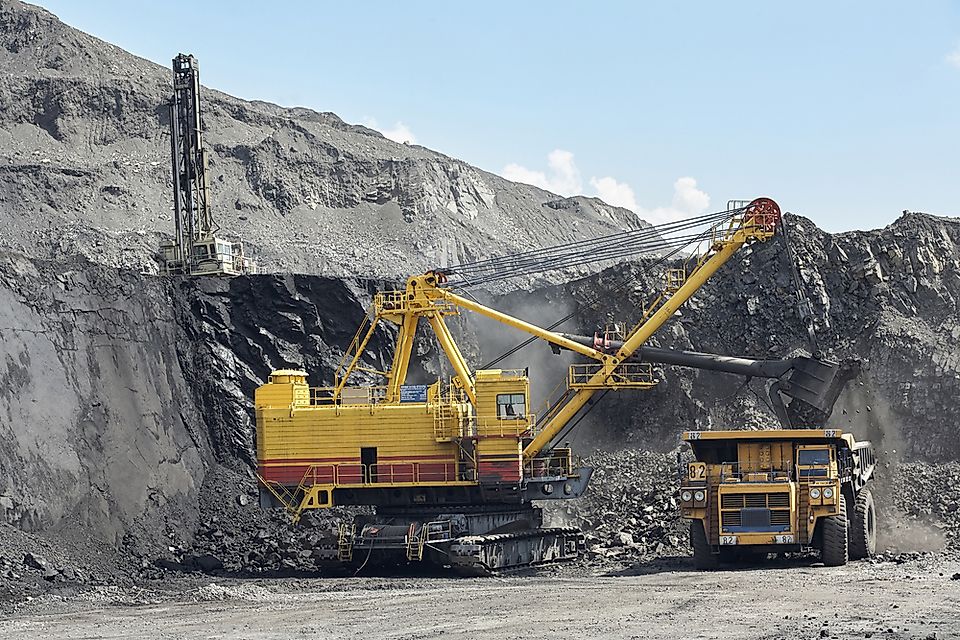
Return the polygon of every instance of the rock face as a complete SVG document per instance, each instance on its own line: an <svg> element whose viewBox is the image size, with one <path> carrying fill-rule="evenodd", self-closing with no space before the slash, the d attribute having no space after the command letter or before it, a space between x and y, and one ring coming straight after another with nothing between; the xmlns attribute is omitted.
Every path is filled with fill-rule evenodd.
<svg viewBox="0 0 960 640"><path fill-rule="evenodd" d="M897 455L940 461L960 457L957 439L958 407L947 400L960 392L960 221L909 213L883 230L830 235L800 217L787 218L803 284L812 305L820 349L832 358L860 357L864 371L838 403L830 424L851 429ZM791 356L809 348L781 238L740 250L651 341L661 346L759 358ZM775 424L763 381L746 382L736 376L666 367L660 384L648 392L608 393L586 419L594 428L591 445L600 437L610 446L675 447L680 430L755 427ZM500 305L532 314L546 325L574 310L574 317L558 330L592 333L615 321L632 327L644 305L663 287L662 268L649 273L642 264L616 268L565 285L509 295ZM563 365L541 344L532 346L505 361L503 366L524 366L524 360L535 360L551 377L547 392L562 378Z"/></svg>
<svg viewBox="0 0 960 640"><path fill-rule="evenodd" d="M66 267L13 254L0 254L0 360L3 364L0 403L0 520L29 531L57 529L69 523L115 545L161 545L157 531L171 531L178 539L190 538L201 512L200 491L211 468L226 467L252 479L254 452L251 397L272 369L294 367L310 370L313 385L331 384L333 372L369 305L371 291L384 283L308 276L258 276L230 279L163 279L74 260ZM381 369L387 365L384 349L394 337L385 328L371 340L370 363ZM425 377L435 348L422 339L416 350L421 363L410 374Z"/></svg>
<svg viewBox="0 0 960 640"><path fill-rule="evenodd" d="M186 539L193 531L201 510L200 489L211 468L227 467L249 479L254 458L251 397L273 368L305 367L314 385L328 384L365 313L372 293L388 282L308 276L258 276L229 279L163 279L74 260L68 267L5 253L0 261L0 348L5 366L0 407L5 446L0 446L0 512L6 521L31 531L77 522L112 542L166 528ZM956 407L938 398L957 395L957 370L958 223L911 214L881 232L826 235L799 219L794 242L815 310L822 347L835 356L859 355L865 358L864 373L834 415L834 423L877 441L886 459L909 458L936 461L957 457ZM656 338L663 345L763 357L793 352L805 346L804 333L792 299L792 288L777 241L748 249L721 272ZM746 387L719 374L665 370L663 383L644 395L610 394L596 405L575 436L583 454L600 444L671 450L681 429L756 426L773 422L758 382ZM545 325L572 307L576 311L569 330L587 333L610 316L636 318L635 309L656 290L652 277L635 265L537 292L494 299L494 305ZM550 388L566 367L541 344L517 353L505 366L530 366L535 385ZM488 360L513 342L477 323L460 322L458 328L474 364ZM440 374L438 348L424 330L418 342L411 377L423 382ZM387 326L372 340L369 365L386 368L394 333Z"/></svg>
<svg viewBox="0 0 960 640"><path fill-rule="evenodd" d="M144 517L189 518L197 509L194 496L203 478L203 451L208 449L202 416L177 352L178 334L167 283L157 280L147 281L135 274L81 267L62 269L9 254L0 257L0 350L4 373L0 393L3 444L0 448L0 517L25 529L38 529L69 521L96 531L105 539L116 543Z"/></svg>
<svg viewBox="0 0 960 640"><path fill-rule="evenodd" d="M633 213L584 197L564 199L531 186L514 183L419 146L398 144L365 127L346 124L333 114L241 100L207 89L202 93L205 142L211 152L210 169L214 216L226 231L242 236L268 271L349 275L401 276L449 264L643 226ZM167 109L173 72L69 27L42 9L13 0L1 0L0 5L0 216L4 221L3 246L35 256L57 258L64 253L81 253L96 262L154 272L158 234L173 234Z"/></svg>

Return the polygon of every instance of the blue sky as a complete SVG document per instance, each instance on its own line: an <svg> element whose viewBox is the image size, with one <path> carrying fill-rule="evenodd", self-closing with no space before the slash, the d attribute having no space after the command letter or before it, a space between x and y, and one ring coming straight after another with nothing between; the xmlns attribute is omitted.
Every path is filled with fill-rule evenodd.
<svg viewBox="0 0 960 640"><path fill-rule="evenodd" d="M644 218L663 219L722 209L726 200L768 195L831 231L885 226L905 209L960 216L960 3L934 0L926 2L679 2L451 1L287 2L44 0L39 2L69 24L164 65L180 50L199 57L203 83L238 96L335 112L347 121L368 124L500 174L570 193L577 190L630 206Z"/></svg>

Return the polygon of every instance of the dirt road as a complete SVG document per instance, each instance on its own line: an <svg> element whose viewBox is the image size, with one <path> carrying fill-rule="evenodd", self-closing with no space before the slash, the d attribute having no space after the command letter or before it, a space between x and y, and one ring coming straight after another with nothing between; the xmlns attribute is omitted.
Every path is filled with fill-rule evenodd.
<svg viewBox="0 0 960 640"><path fill-rule="evenodd" d="M218 638L243 639L318 638L394 639L465 638L817 638L821 637L934 638L960 637L960 580L952 579L960 564L858 564L834 569L797 565L708 573L679 569L661 571L641 570L640 575L544 575L478 579L418 578L375 578L287 580L207 580L179 586L182 591L145 591L138 594L107 592L40 598L0 621L0 637L47 638Z"/></svg>

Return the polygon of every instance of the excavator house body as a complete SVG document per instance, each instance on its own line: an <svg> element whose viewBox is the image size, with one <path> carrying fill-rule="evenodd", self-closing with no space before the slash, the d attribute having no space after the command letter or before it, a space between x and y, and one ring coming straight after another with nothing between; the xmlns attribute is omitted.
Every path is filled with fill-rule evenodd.
<svg viewBox="0 0 960 640"><path fill-rule="evenodd" d="M345 387L334 402L329 388L309 388L304 371L280 370L256 391L257 441L262 507L284 506L299 515L305 510L343 505L371 505L377 508L376 518L358 518L353 526L342 530L339 544L327 544L325 560L350 561L355 551L369 555L375 551L379 563L421 560L430 555L436 564L457 566L466 572L483 572L509 561L533 564L575 556L582 547L582 535L571 529L542 529L540 510L530 505L531 500L576 497L586 489L591 470L574 468L570 449L555 448L550 456L523 463L522 446L534 428L535 418L529 411L529 382L522 370L481 370L476 372L477 411L455 387L440 384L401 386L398 402L388 402L383 387ZM482 544L476 536L506 537L497 544ZM517 531L540 530L537 536L518 536Z"/></svg>
<svg viewBox="0 0 960 640"><path fill-rule="evenodd" d="M256 390L257 447L264 504L277 502L272 492L305 488L316 493L316 507L331 507L339 504L393 506L428 504L473 504L481 502L526 502L529 496L524 490L528 479L576 480L569 449L554 450L552 457L523 464L522 441L533 431L535 419L526 409L529 405L529 383L523 371L483 369L476 374L477 416L471 404L449 386L444 394L440 383L403 386L399 403L387 403L379 387L346 387L336 402L329 398L330 389L308 387L305 371L281 370L273 373L268 383ZM548 499L553 491L539 493L537 499ZM563 494L562 482L557 492Z"/></svg>
<svg viewBox="0 0 960 640"><path fill-rule="evenodd" d="M711 558L696 558L701 565L740 553L794 552L823 546L823 523L830 518L856 520L855 508L876 465L870 442L857 442L851 434L829 429L773 429L757 431L685 432L681 438L691 445L695 458L683 471L680 492L681 514L695 523L691 534L695 555L706 550L696 546L697 528L701 526ZM875 519L871 507L870 522L858 523L865 528Z"/></svg>

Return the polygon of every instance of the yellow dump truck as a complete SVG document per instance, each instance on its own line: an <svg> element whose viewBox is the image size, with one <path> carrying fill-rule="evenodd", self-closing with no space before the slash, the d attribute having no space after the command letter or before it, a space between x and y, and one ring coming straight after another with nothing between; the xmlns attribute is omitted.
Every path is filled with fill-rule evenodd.
<svg viewBox="0 0 960 640"><path fill-rule="evenodd" d="M871 443L855 441L854 435L831 429L772 429L768 430L689 431L682 434L682 440L690 445L695 460L681 467L680 503L683 517L690 520L690 539L696 567L708 570L749 555L819 550L825 566L836 566L873 555L876 549L876 513L873 496L867 486L877 465Z"/></svg>

